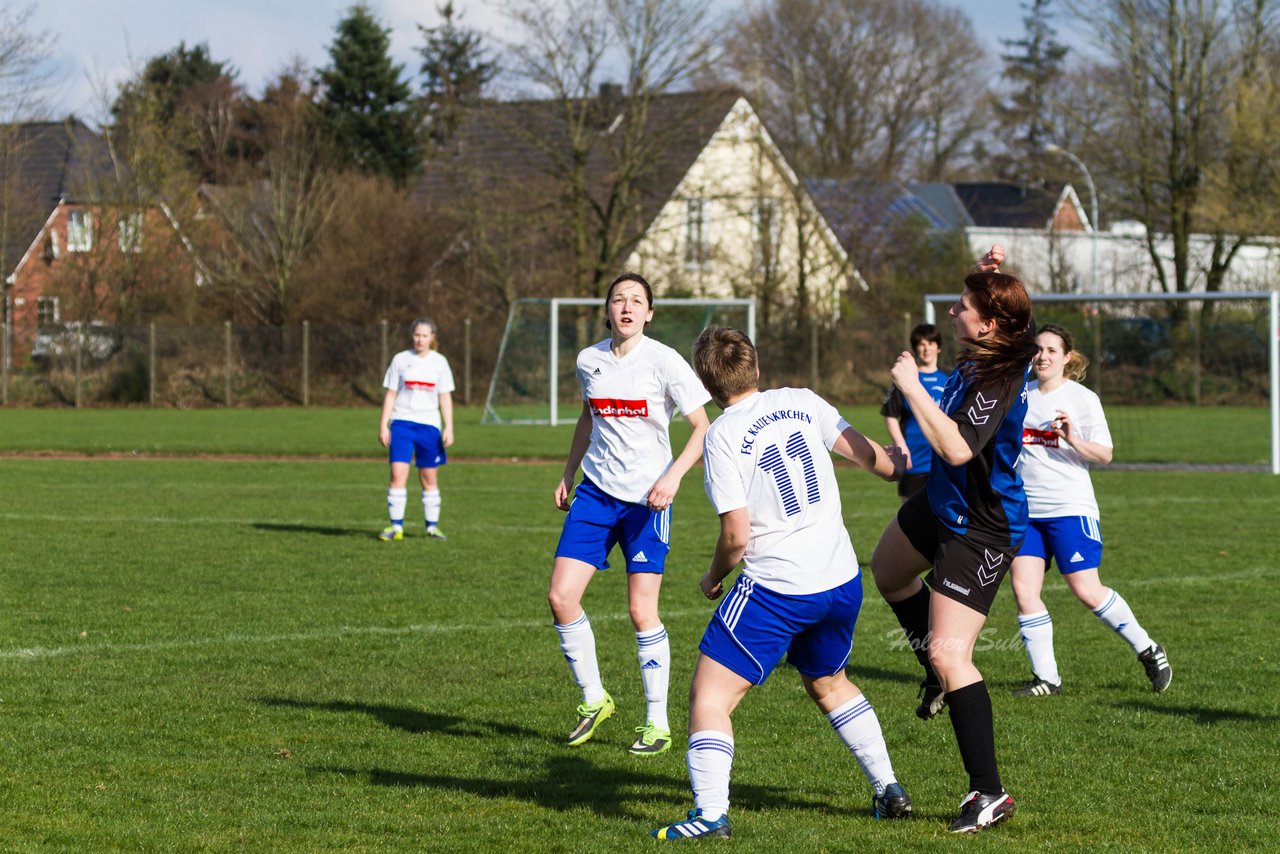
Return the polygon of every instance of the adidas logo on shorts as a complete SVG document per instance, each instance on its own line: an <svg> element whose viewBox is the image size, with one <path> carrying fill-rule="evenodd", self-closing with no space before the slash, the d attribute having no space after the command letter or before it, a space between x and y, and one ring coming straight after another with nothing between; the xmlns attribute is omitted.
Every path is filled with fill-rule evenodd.
<svg viewBox="0 0 1280 854"><path fill-rule="evenodd" d="M640 563L649 562L643 551L641 551L632 556L632 563Z"/></svg>
<svg viewBox="0 0 1280 854"><path fill-rule="evenodd" d="M1070 560L1071 563L1082 562L1084 559L1082 555L1077 551L1071 556Z"/></svg>

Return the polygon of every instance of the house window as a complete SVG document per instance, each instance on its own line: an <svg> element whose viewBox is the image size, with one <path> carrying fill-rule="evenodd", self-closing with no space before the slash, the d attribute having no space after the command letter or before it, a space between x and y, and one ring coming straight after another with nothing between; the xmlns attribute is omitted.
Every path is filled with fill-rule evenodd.
<svg viewBox="0 0 1280 854"><path fill-rule="evenodd" d="M777 199L765 197L758 198L753 208L754 263L757 269L763 270L776 268L781 232L781 224Z"/></svg>
<svg viewBox="0 0 1280 854"><path fill-rule="evenodd" d="M119 245L121 252L140 252L142 248L143 226L143 215L139 213L131 213L121 217L119 221Z"/></svg>
<svg viewBox="0 0 1280 854"><path fill-rule="evenodd" d="M59 298L55 296L39 296L37 300L37 323L41 328L58 324L60 321Z"/></svg>
<svg viewBox="0 0 1280 854"><path fill-rule="evenodd" d="M71 252L86 252L92 250L92 218L90 212L74 210L68 213L67 230L67 250Z"/></svg>
<svg viewBox="0 0 1280 854"><path fill-rule="evenodd" d="M708 239L708 230L706 222L707 204L704 199L687 199L686 206L685 265L689 268L702 268L708 265L710 258Z"/></svg>

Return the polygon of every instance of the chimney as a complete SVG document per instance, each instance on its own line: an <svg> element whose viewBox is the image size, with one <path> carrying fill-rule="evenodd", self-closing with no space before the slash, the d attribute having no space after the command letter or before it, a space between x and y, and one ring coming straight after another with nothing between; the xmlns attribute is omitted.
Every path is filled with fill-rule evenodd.
<svg viewBox="0 0 1280 854"><path fill-rule="evenodd" d="M612 82L605 82L600 84L599 89L599 100L603 106L608 107L621 101L623 96L623 85Z"/></svg>

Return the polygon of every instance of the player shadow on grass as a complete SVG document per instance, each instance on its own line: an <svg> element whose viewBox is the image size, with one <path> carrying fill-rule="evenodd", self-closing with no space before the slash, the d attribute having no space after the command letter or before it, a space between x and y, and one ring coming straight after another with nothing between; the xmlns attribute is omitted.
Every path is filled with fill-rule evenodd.
<svg viewBox="0 0 1280 854"><path fill-rule="evenodd" d="M454 715L437 713L406 707L345 701L310 701L279 697L259 697L255 700L263 705L282 708L317 710L344 713L356 712L371 716L389 728L416 734L442 734L467 737L489 738L495 735L510 736L527 740L534 739L550 740L543 734L521 726L497 721L474 720Z"/></svg>
<svg viewBox="0 0 1280 854"><path fill-rule="evenodd" d="M355 537L373 539L377 538L377 532L371 532L369 528L343 528L331 526L312 525L293 523L277 523L257 522L251 524L255 529L268 532L315 534L323 536L340 537Z"/></svg>
<svg viewBox="0 0 1280 854"><path fill-rule="evenodd" d="M579 753L550 757L542 767L512 768L504 774L499 766L488 776L472 777L402 771L376 767L365 770L339 767L309 767L308 772L366 777L373 786L422 788L464 792L485 798L504 799L515 798L550 810L565 811L587 807L598 816L639 821L653 821L652 806L655 800L668 804L672 810L687 808L690 800L687 778L670 766L650 771L620 766L619 761L598 765ZM734 805L740 809L781 809L827 811L831 808L830 802L807 800L779 787L734 783ZM643 811L632 811L628 806L642 803L649 807ZM625 757L624 763L654 762Z"/></svg>
<svg viewBox="0 0 1280 854"><path fill-rule="evenodd" d="M1111 703L1113 707L1128 711L1151 712L1192 719L1198 725L1209 726L1221 723L1273 723L1280 722L1280 715L1272 714L1262 714L1246 711L1187 706L1169 706L1154 700L1145 702L1131 700Z"/></svg>

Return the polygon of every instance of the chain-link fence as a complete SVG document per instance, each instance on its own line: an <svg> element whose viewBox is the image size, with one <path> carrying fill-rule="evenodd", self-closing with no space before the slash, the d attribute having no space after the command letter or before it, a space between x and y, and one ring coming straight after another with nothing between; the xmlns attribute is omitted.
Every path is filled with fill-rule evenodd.
<svg viewBox="0 0 1280 854"><path fill-rule="evenodd" d="M308 323L274 327L232 325L112 327L96 323L82 330L74 325L41 329L27 355L3 371L3 403L30 406L148 406L186 408L381 404L382 379L390 357L408 346L403 324L384 321L366 326L327 325ZM471 403L471 380L476 368L471 359L470 320L451 332L449 338L458 348L447 353L457 382L456 401Z"/></svg>

